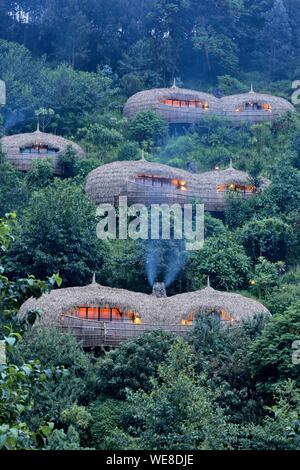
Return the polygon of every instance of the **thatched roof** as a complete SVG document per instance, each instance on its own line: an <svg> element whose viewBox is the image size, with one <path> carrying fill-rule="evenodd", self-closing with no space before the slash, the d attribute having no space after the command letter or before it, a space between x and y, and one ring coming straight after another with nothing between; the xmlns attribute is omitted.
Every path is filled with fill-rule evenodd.
<svg viewBox="0 0 300 470"><path fill-rule="evenodd" d="M124 116L130 119L134 117L138 112L151 110L157 112L169 122L172 123L180 123L182 122L191 123L200 118L200 116L213 112L217 112L218 108L218 99L212 95L206 93L193 90L180 88L176 86L168 88L163 88L147 90L139 92L129 98L124 107ZM173 108L162 103L162 99L190 100L201 101L204 103L209 102L209 111L197 108Z"/></svg>
<svg viewBox="0 0 300 470"><path fill-rule="evenodd" d="M58 150L56 154L47 156L46 157L51 159L53 161L55 174L61 174L61 170L58 165L58 156L65 151L69 147L73 148L78 157L82 158L84 155L83 149L78 145L62 137L37 130L37 131L31 133L27 133L5 136L1 140L1 148L7 159L15 166L22 171L26 171L30 169L31 163L34 160L40 158L45 158L44 155L34 154L21 154L20 149L33 146L38 144L41 145L45 145Z"/></svg>
<svg viewBox="0 0 300 470"><path fill-rule="evenodd" d="M168 202L166 199L165 189L159 192L154 187L155 200L151 200L151 194L146 201L144 196L145 188L130 183L136 176L145 174L151 176L155 176L164 177L170 179L184 179L187 183L187 191L183 193L179 190L178 196L182 197L182 199L178 199L178 203L192 202L196 200L203 203L206 211L219 212L223 212L228 204L226 192L218 192L217 187L221 184L229 184L233 183L238 184L251 185L251 177L245 172L234 169L231 163L229 168L225 170L215 170L199 174L192 173L176 168L161 164L148 162L144 159L137 161L115 162L101 166L91 172L88 176L86 182L85 190L95 204L106 203L114 204L118 196L123 195L127 195L128 199L128 205L132 202L148 203L161 203ZM265 178L261 179L261 189L267 187L271 182ZM255 196L255 193L239 193L240 196L246 198ZM135 199L130 198L133 193ZM147 191L150 195L151 188Z"/></svg>
<svg viewBox="0 0 300 470"><path fill-rule="evenodd" d="M100 166L94 170L87 176L85 188L87 193L96 204L105 203L109 203L114 204L115 198L127 191L127 185L129 181L133 181L137 177L143 175L171 179L182 179L187 181L187 185L188 193L195 193L197 190L197 179L196 175L181 169L158 163L149 162L143 159L136 161L118 161Z"/></svg>
<svg viewBox="0 0 300 470"><path fill-rule="evenodd" d="M200 200L204 201L204 203L206 210L214 212L221 212L225 210L228 204L227 192L218 192L216 188L220 185L229 185L233 183L239 185L250 186L253 184L252 179L249 174L243 171L236 170L230 162L230 167L224 170L215 170L202 173L198 175L198 196ZM261 178L259 191L266 189L271 183L267 178ZM231 193L243 198L250 198L255 196L255 193L245 193L240 192L236 193Z"/></svg>
<svg viewBox="0 0 300 470"><path fill-rule="evenodd" d="M174 86L169 88L154 89L142 91L129 98L124 107L124 116L131 119L139 112L151 110L156 112L162 117L172 124L180 123L187 124L191 124L204 117L208 116L217 115L229 118L236 122L247 121L253 123L267 120L272 121L285 112L295 110L294 106L285 99L276 96L254 92L252 87L248 93L239 94L226 96L222 98L216 98L215 96L195 90L184 89ZM174 107L163 103L164 99L173 100L199 100L209 105L208 109L203 109L187 107ZM242 107L247 102L262 103L266 103L271 106L271 110L242 110L237 113L237 108Z"/></svg>
<svg viewBox="0 0 300 470"><path fill-rule="evenodd" d="M192 314L209 314L213 312L219 313L224 309L235 321L240 322L258 315L270 316L269 311L257 301L235 293L221 292L214 289L209 286L201 290L189 293L179 294L174 296L158 298L154 296L121 289L105 287L94 282L88 286L82 287L67 288L54 290L48 294L44 294L38 300L31 298L22 305L18 314L20 319L30 310L40 309L45 313L36 321L41 325L60 325L64 314L71 315L75 308L81 306L90 306L118 308L123 312L130 311L140 315L143 324L158 325L171 325L180 324L181 320L186 319Z"/></svg>
<svg viewBox="0 0 300 470"><path fill-rule="evenodd" d="M273 121L281 115L289 111L291 112L295 110L294 106L289 102L286 99L272 95L259 93L255 92L251 86L251 90L247 93L231 95L221 98L220 103L223 114L234 120L241 121L259 122L266 120ZM270 105L270 110L247 110L244 108L246 103L251 103L266 104Z"/></svg>

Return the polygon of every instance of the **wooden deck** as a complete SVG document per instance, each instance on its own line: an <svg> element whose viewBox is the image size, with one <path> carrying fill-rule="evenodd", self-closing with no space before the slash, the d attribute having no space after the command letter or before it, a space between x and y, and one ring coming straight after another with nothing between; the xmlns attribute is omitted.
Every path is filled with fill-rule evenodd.
<svg viewBox="0 0 300 470"><path fill-rule="evenodd" d="M48 154L50 155L44 154L24 154L19 153L15 154L11 154L7 156L7 160L16 168L21 171L26 172L30 170L33 161L37 160L42 161L49 159L53 164L55 174L60 176L63 175L63 171L59 165L59 159L58 155Z"/></svg>
<svg viewBox="0 0 300 470"><path fill-rule="evenodd" d="M78 341L82 343L83 347L114 347L118 345L123 341L135 338L147 331L166 331L177 335L186 337L192 326L172 325L162 325L144 324L136 325L130 322L123 321L101 322L93 320L87 320L67 315L63 315L61 318L61 328L65 331L73 333Z"/></svg>
<svg viewBox="0 0 300 470"><path fill-rule="evenodd" d="M147 206L153 204L167 204L169 205L176 204L182 205L194 202L197 196L189 191L183 191L179 189L168 187L150 186L130 180L120 194L116 197L115 202L117 205L119 196L127 196L128 204L143 204Z"/></svg>

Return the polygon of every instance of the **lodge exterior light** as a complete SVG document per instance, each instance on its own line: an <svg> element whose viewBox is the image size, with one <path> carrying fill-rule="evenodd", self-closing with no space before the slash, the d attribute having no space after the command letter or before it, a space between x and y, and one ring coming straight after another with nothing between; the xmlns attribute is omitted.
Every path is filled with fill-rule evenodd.
<svg viewBox="0 0 300 470"><path fill-rule="evenodd" d="M141 317L139 315L135 315L133 322L135 325L140 325L142 322Z"/></svg>

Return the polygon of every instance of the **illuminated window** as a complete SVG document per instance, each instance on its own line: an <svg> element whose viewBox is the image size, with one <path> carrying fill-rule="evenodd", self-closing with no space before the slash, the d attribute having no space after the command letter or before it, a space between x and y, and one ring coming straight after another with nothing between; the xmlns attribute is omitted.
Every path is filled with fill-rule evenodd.
<svg viewBox="0 0 300 470"><path fill-rule="evenodd" d="M88 320L94 320L107 322L108 321L128 321L137 324L141 324L141 319L140 315L135 313L132 311L123 312L118 308L113 307L87 306L80 306L75 308L75 315L76 317Z"/></svg>
<svg viewBox="0 0 300 470"><path fill-rule="evenodd" d="M223 321L228 321L233 322L234 320L232 316L226 311L225 310L221 310L220 315L220 320Z"/></svg>
<svg viewBox="0 0 300 470"><path fill-rule="evenodd" d="M211 311L210 316L214 319L219 322L233 322L235 321L233 317L226 311L222 309L221 311ZM184 326L192 326L195 319L195 315L196 314L192 313L186 318L181 320L181 325Z"/></svg>
<svg viewBox="0 0 300 470"><path fill-rule="evenodd" d="M252 185L245 185L233 183L229 183L231 184L218 184L216 189L218 193L226 192L228 191L246 193L253 193L256 191L256 187Z"/></svg>
<svg viewBox="0 0 300 470"><path fill-rule="evenodd" d="M135 178L136 183L143 184L143 185L164 188L170 187L174 187L183 191L187 190L186 184L187 184L185 180L177 179L172 179L160 177L145 175L140 175Z"/></svg>
<svg viewBox="0 0 300 470"><path fill-rule="evenodd" d="M196 108L208 110L209 108L209 104L207 100L204 104L201 100L180 100L164 99L160 102L168 106L179 108L177 107L188 108Z"/></svg>
<svg viewBox="0 0 300 470"><path fill-rule="evenodd" d="M272 111L272 105L268 103L262 103L261 105L261 109L269 111Z"/></svg>

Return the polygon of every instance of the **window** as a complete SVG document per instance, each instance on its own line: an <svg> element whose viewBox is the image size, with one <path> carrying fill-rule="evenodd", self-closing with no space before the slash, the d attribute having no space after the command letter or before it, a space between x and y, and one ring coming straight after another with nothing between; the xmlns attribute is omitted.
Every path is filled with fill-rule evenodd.
<svg viewBox="0 0 300 470"><path fill-rule="evenodd" d="M210 316L215 320L219 322L234 322L234 318L226 311L222 309L221 311L214 311L210 312ZM181 321L181 325L186 326L192 326L195 318L195 314L191 313L186 319L182 319Z"/></svg>
<svg viewBox="0 0 300 470"><path fill-rule="evenodd" d="M112 321L128 321L137 324L141 324L141 319L140 315L131 311L123 312L118 308L111 307L89 306L80 306L75 308L75 316L79 318L90 320L105 321L103 322Z"/></svg>
<svg viewBox="0 0 300 470"><path fill-rule="evenodd" d="M182 108L195 108L207 110L209 109L209 104L207 100L204 104L202 100L181 100L163 99L161 102L166 105L169 106L177 108L181 107Z"/></svg>
<svg viewBox="0 0 300 470"><path fill-rule="evenodd" d="M187 190L186 184L187 184L185 180L181 179L172 179L166 178L147 175L140 175L135 178L135 182L148 186L150 186L158 188L174 188L179 189L183 191Z"/></svg>
<svg viewBox="0 0 300 470"><path fill-rule="evenodd" d="M253 193L256 191L256 187L252 185L247 185L232 183L228 184L218 184L217 187L217 192L220 193L230 191L234 192L249 193Z"/></svg>
<svg viewBox="0 0 300 470"><path fill-rule="evenodd" d="M60 150L57 148L47 146L49 145L39 144L33 144L33 145L20 148L20 153L23 154L43 155L55 155Z"/></svg>
<svg viewBox="0 0 300 470"><path fill-rule="evenodd" d="M236 107L236 112L241 112L245 110L248 111L258 111L256 110L272 111L272 106L270 103L264 102L256 102L248 101L250 102L246 102L242 105L240 105Z"/></svg>

